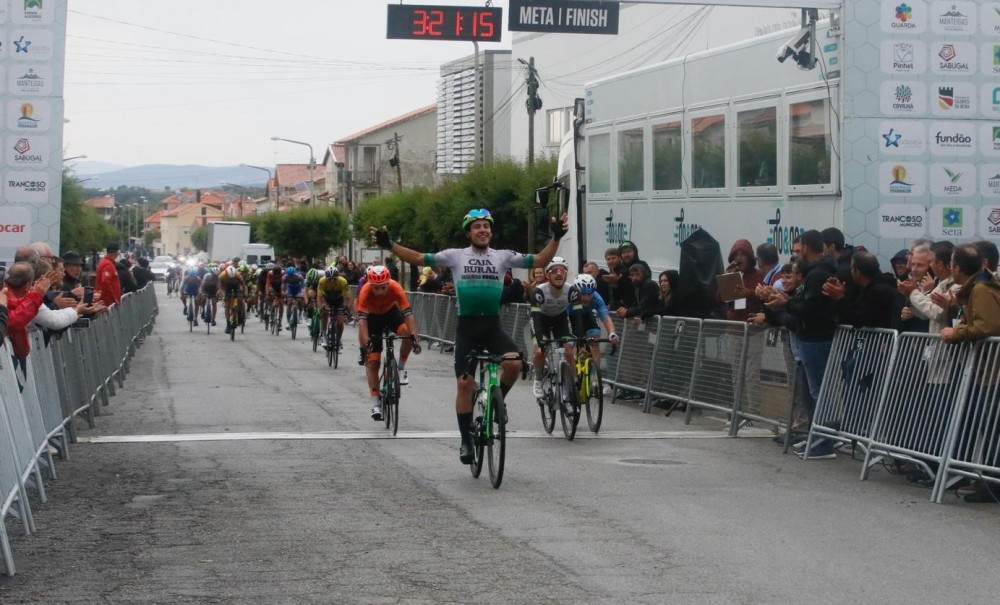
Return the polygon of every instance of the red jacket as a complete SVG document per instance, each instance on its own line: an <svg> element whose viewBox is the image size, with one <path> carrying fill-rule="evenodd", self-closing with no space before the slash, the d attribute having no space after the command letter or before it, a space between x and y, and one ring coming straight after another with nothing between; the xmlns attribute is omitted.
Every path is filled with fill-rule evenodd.
<svg viewBox="0 0 1000 605"><path fill-rule="evenodd" d="M7 306L9 313L8 334L12 343L14 356L21 360L25 360L30 352L30 341L28 335L27 327L37 314L40 307L43 303L43 296L33 288L24 297L20 298L9 294Z"/></svg>
<svg viewBox="0 0 1000 605"><path fill-rule="evenodd" d="M100 295L101 302L108 306L114 303L121 304L121 286L118 276L116 262L109 256L105 256L98 265L96 278L95 289Z"/></svg>

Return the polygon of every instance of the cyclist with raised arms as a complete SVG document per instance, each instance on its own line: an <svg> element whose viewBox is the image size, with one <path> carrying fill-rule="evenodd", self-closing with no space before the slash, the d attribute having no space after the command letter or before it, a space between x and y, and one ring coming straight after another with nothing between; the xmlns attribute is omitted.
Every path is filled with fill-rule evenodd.
<svg viewBox="0 0 1000 605"><path fill-rule="evenodd" d="M552 224L553 238L538 255L490 248L494 218L487 209L475 209L464 216L462 225L471 246L465 248L453 248L434 253L421 253L392 242L386 227L369 229L380 247L390 250L396 257L409 264L452 268L458 304L458 321L454 345L455 360L454 367L457 380L456 413L461 437L460 462L470 464L475 456L469 432L473 417L472 393L475 387L475 377L469 374L468 357L478 343L485 345L492 354L505 354L500 381L502 394L506 395L516 381L522 363L516 356L519 349L501 324L499 315L504 276L508 268L524 268L545 267L554 257L558 247L558 240L568 231L568 219L565 214ZM505 410L500 410L500 418L504 417Z"/></svg>
<svg viewBox="0 0 1000 605"><path fill-rule="evenodd" d="M617 343L619 339L615 331L615 327L606 303L597 290L598 285L594 277L585 273L580 273L573 282L580 294L580 303L586 311L584 318L584 336L589 339L597 339L601 337L601 330L598 323L599 320L609 334L608 339L613 343ZM590 346L593 363L600 364L601 358L601 351L599 346Z"/></svg>
<svg viewBox="0 0 1000 605"><path fill-rule="evenodd" d="M388 269L380 264L367 269L367 282L358 294L358 335L361 348L362 360L366 360L367 380L372 400L372 419L379 422L382 418L381 402L378 383L383 345L382 335L386 328L404 339L401 348L397 367L401 386L409 383L404 367L412 349L419 354L420 350L415 344L417 328L406 293L397 281L392 280Z"/></svg>
<svg viewBox="0 0 1000 605"><path fill-rule="evenodd" d="M536 286L531 292L531 317L536 344L533 358L534 368L533 395L541 402L544 396L543 378L546 370L545 348L542 343L549 338L562 343L567 363L571 368L576 365L573 333L583 335L586 330L584 326L586 311L581 302L581 296L575 285L567 285L568 263L561 257L554 257L545 268L547 281ZM562 401L564 415L571 416L574 412L572 408L566 406L572 402ZM570 323L571 317L575 327L571 330Z"/></svg>

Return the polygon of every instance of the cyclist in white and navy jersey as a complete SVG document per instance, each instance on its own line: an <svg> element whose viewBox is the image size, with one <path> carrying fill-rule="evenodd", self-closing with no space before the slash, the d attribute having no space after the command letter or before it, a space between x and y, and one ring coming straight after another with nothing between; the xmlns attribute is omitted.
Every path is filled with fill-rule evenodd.
<svg viewBox="0 0 1000 605"><path fill-rule="evenodd" d="M448 249L435 253L421 253L392 242L387 228L369 228L380 247L390 250L396 257L409 264L451 268L458 301L458 321L455 338L455 371L457 379L456 413L461 436L460 462L470 464L473 460L473 448L469 432L473 417L473 393L477 382L469 373L468 356L479 343L485 345L492 354L505 354L500 381L502 393L506 395L515 382L522 362L517 359L517 346L501 324L499 315L504 276L508 268L545 267L555 256L559 239L568 231L568 217L564 214L558 221L552 219L552 238L542 251L535 255L491 248L493 218L487 209L475 209L463 217L463 228L470 243L470 247ZM507 410L500 410L499 418L504 418Z"/></svg>
<svg viewBox="0 0 1000 605"><path fill-rule="evenodd" d="M568 264L562 257L555 257L545 268L547 281L536 286L531 293L531 318L535 338L533 395L540 400L544 397L543 378L546 372L546 348L542 346L543 341L551 339L560 342L564 350L567 364L571 367L575 366L575 348L572 339L574 334L583 335L585 331L584 325L586 312L581 302L580 292L575 285L567 284ZM569 416L573 413L572 408L563 411ZM571 318L574 325L571 329Z"/></svg>

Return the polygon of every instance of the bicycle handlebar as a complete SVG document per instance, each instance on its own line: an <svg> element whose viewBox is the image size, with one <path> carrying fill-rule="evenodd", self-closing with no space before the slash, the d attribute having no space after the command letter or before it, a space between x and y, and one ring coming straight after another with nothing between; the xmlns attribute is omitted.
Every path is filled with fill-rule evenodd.
<svg viewBox="0 0 1000 605"><path fill-rule="evenodd" d="M526 379L530 368L529 364L525 361L524 352L518 351L516 357L507 357L512 353L498 354L489 353L482 349L475 349L468 354L467 359L467 366L466 371L462 377L465 378L474 375L477 363L481 361L483 362L499 364L505 361L521 361L521 372L522 380Z"/></svg>

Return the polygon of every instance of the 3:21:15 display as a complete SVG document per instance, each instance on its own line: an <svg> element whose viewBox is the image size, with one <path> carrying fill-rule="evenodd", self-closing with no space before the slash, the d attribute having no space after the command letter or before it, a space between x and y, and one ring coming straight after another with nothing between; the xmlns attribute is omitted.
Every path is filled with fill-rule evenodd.
<svg viewBox="0 0 1000 605"><path fill-rule="evenodd" d="M392 39L440 40L453 41L480 41L497 42L501 40L502 9L491 7L470 7L427 5L388 5L387 38Z"/></svg>

